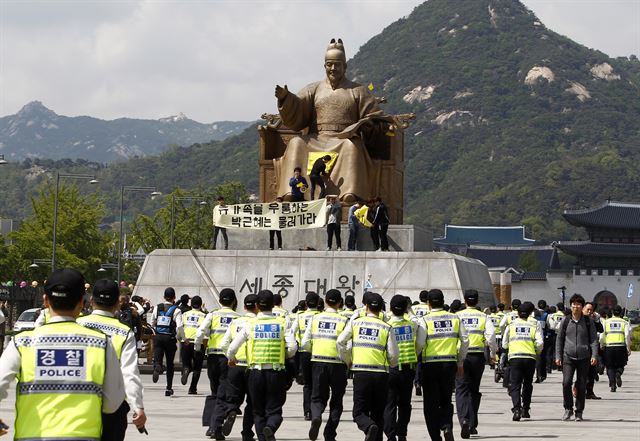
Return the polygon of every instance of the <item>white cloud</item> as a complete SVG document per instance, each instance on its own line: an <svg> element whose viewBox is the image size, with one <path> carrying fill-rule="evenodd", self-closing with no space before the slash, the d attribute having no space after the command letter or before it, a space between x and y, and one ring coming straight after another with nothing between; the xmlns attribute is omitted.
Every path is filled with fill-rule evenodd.
<svg viewBox="0 0 640 441"><path fill-rule="evenodd" d="M0 0L0 115L15 113L27 101L38 99L61 115L90 115L108 119L122 117L157 118L183 112L193 119L205 122L227 119L256 120L263 111L275 111L274 85L286 83L292 91L322 77L322 56L327 43L333 37L343 37L349 57L353 56L360 46L398 18L408 15L420 0L350 0L227 1L187 0L181 1L147 0L142 1ZM585 0L524 0L547 26L582 43L615 55L640 54L640 2L610 0L604 3ZM599 34L593 23L600 23ZM589 39L598 34L596 42Z"/></svg>

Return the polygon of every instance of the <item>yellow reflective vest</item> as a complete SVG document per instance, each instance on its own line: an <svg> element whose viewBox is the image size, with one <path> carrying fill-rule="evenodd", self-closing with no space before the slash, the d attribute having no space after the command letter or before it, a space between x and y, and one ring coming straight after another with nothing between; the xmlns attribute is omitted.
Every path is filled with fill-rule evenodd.
<svg viewBox="0 0 640 441"><path fill-rule="evenodd" d="M305 335L306 329L311 323L312 318L320 312L315 309L311 310L307 310L302 313L298 314L297 320L298 322L298 331L296 335L296 339L299 346L300 347L302 341L302 337ZM308 352L300 348L298 352Z"/></svg>
<svg viewBox="0 0 640 441"><path fill-rule="evenodd" d="M15 440L100 440L102 429L102 391L106 368L106 354L107 336L101 332L84 327L74 322L56 322L20 333L13 339L21 358L21 367L17 378Z"/></svg>
<svg viewBox="0 0 640 441"><path fill-rule="evenodd" d="M413 364L417 363L416 343L417 334L416 324L404 317L400 319L393 317L388 322L391 327L393 335L397 343L399 352L398 363L399 365L408 364Z"/></svg>
<svg viewBox="0 0 640 441"><path fill-rule="evenodd" d="M131 328L114 317L109 317L93 313L92 314L78 318L76 323L88 328L97 330L105 334L110 337L118 358L119 360L121 358L122 350L128 336L132 331Z"/></svg>
<svg viewBox="0 0 640 441"><path fill-rule="evenodd" d="M348 319L335 312L323 312L314 316L311 323L311 360L316 362L337 363L343 363L338 354L336 343L338 337L348 323Z"/></svg>
<svg viewBox="0 0 640 441"><path fill-rule="evenodd" d="M206 314L200 310L196 309L192 309L182 314L183 320L185 342L193 342L196 337L197 330L205 319Z"/></svg>
<svg viewBox="0 0 640 441"><path fill-rule="evenodd" d="M230 326L231 336L231 341L233 341L238 333L246 326L249 321L255 318L255 314L248 314L234 320ZM237 361L237 366L247 366L247 344L246 342L241 345L236 354L235 357Z"/></svg>
<svg viewBox="0 0 640 441"><path fill-rule="evenodd" d="M424 317L427 328L427 336L426 345L423 351L423 362L444 362L457 361L458 345L460 334L460 318L456 315L443 310L438 311L433 311L428 315Z"/></svg>
<svg viewBox="0 0 640 441"><path fill-rule="evenodd" d="M224 354L222 343L223 337L231 323L241 315L230 308L224 307L211 313L211 317L212 319L209 331L209 335L207 349L207 355Z"/></svg>
<svg viewBox="0 0 640 441"><path fill-rule="evenodd" d="M412 306L413 311L416 316L423 317L429 314L430 309L427 303L420 303L419 304Z"/></svg>
<svg viewBox="0 0 640 441"><path fill-rule="evenodd" d="M517 358L523 358L536 359L536 347L535 336L537 327L537 323L533 323L528 320L517 318L510 323L507 329L509 333L508 355L508 359Z"/></svg>
<svg viewBox="0 0 640 441"><path fill-rule="evenodd" d="M457 313L468 333L469 342L468 353L484 353L486 342L485 335L487 316L486 314L473 307L469 307Z"/></svg>
<svg viewBox="0 0 640 441"><path fill-rule="evenodd" d="M249 337L247 347L248 364L250 368L259 367L266 364L272 365L273 368L280 369L284 368L285 356L285 332L286 324L283 318L271 316L259 316L248 321L249 331Z"/></svg>
<svg viewBox="0 0 640 441"><path fill-rule="evenodd" d="M613 317L606 320L604 326L604 335L605 333L604 343L605 347L626 347L625 334L626 327L629 326L628 322L622 318L618 317Z"/></svg>
<svg viewBox="0 0 640 441"><path fill-rule="evenodd" d="M390 332L391 326L378 318L366 316L355 319L352 324L352 371L388 372L388 364L386 347Z"/></svg>

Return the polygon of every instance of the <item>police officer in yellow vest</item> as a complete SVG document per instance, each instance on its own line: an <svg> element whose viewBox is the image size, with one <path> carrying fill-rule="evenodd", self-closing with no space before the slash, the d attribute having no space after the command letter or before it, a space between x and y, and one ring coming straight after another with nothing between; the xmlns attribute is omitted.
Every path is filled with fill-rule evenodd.
<svg viewBox="0 0 640 441"><path fill-rule="evenodd" d="M390 302L390 309L391 315L387 322L391 327L392 338L396 340L399 353L397 367L389 369L389 384L388 395L384 415L384 432L389 440L406 441L407 437L407 430L411 415L411 399L418 355L422 351L426 332L424 319L415 315L409 315L411 308L411 299L400 295L395 295Z"/></svg>
<svg viewBox="0 0 640 441"><path fill-rule="evenodd" d="M420 303L412 306L413 313L417 316L422 317L427 316L430 310L428 303L428 290L422 290L419 294Z"/></svg>
<svg viewBox="0 0 640 441"><path fill-rule="evenodd" d="M366 434L365 441L378 441L382 440L384 421L384 411L388 393L388 386L389 368L397 367L398 359L398 346L396 340L391 334L391 326L380 319L379 315L383 309L384 303L382 297L378 293L368 292L366 298L366 315L349 322L337 340L338 349L341 359L350 367L354 374L353 385L353 417L359 429Z"/></svg>
<svg viewBox="0 0 640 441"><path fill-rule="evenodd" d="M285 359L294 357L297 349L297 343L293 334L285 332L285 319L272 315L273 301L273 293L268 290L263 290L258 293L257 301L259 312L255 318L248 321L245 327L239 331L229 347L227 354L230 367L237 366L237 354L246 343L249 373L247 381L249 395L252 403L255 426L259 441L275 441L275 434L283 421L282 414L282 408L286 400L286 384Z"/></svg>
<svg viewBox="0 0 640 441"><path fill-rule="evenodd" d="M522 418L530 418L530 406L533 387L533 380L536 364L536 357L540 355L544 342L542 333L536 323L529 320L529 316L533 311L533 305L529 306L526 302L518 307L518 317L509 324L504 333L502 342L503 348L507 349L510 368L509 391L512 401L513 421L518 421Z"/></svg>
<svg viewBox="0 0 640 441"><path fill-rule="evenodd" d="M272 311L275 316L280 317L287 319L289 315L289 311L282 307L282 296L279 294L274 294L274 306Z"/></svg>
<svg viewBox="0 0 640 441"><path fill-rule="evenodd" d="M463 366L469 343L467 332L459 317L444 310L444 293L438 289L431 289L429 293L429 304L432 311L424 317L427 329L426 340L422 354L422 382L424 406L424 415L428 431L433 441L440 441L442 430L446 441L453 441L453 406L451 402L451 396L454 388L456 375L463 376Z"/></svg>
<svg viewBox="0 0 640 441"><path fill-rule="evenodd" d="M203 302L201 296L193 296L190 301L191 309L183 313L184 337L181 348L182 371L181 380L182 385L187 385L189 373L193 373L188 393L192 395L197 395L197 386L200 377L204 359L204 347L197 351L195 349L195 341L198 328L201 326L205 319L206 315L201 309Z"/></svg>
<svg viewBox="0 0 640 441"><path fill-rule="evenodd" d="M311 322L311 319L318 313L319 295L313 292L309 292L306 296L305 302L306 306L306 311L298 315L297 320L293 323L292 330L295 336L299 347L298 356L298 374L302 376L303 382L303 410L305 420L311 420L311 409L310 411L313 377L312 372L311 353L302 347L302 338Z"/></svg>
<svg viewBox="0 0 640 441"><path fill-rule="evenodd" d="M224 398L224 388L227 382L228 362L222 344L225 333L233 321L240 316L235 310L237 300L235 291L230 288L223 288L219 294L219 301L221 308L208 314L196 332L194 350L199 351L204 339L208 339L206 351L207 355L207 370L211 393L205 400L205 408L203 414L203 426L209 426L205 436L214 436L218 439L224 439L221 435L222 428L214 423L217 419L215 413L217 407L216 400Z"/></svg>
<svg viewBox="0 0 640 441"><path fill-rule="evenodd" d="M243 427L241 435L243 441L250 441L254 439L253 424L253 412L251 402L247 392L247 353L246 344L241 346L236 355L236 366L229 368L227 376L227 388L225 389L224 400L216 402L227 407L222 410L217 412L216 415L228 415L222 424L222 435L227 436L230 434L236 417L240 412L240 408L246 396L246 404L243 416ZM231 343L238 333L242 331L249 321L256 317L258 312L257 305L257 295L253 294L248 294L243 300L245 311L245 315L234 320L227 330L223 339L222 346L226 354Z"/></svg>
<svg viewBox="0 0 640 441"><path fill-rule="evenodd" d="M133 423L139 428L143 428L146 420L143 402L143 387L138 368L138 358L135 338L130 327L115 318L115 313L119 306L119 299L120 295L117 283L106 279L102 279L95 282L91 298L91 306L92 312L89 316L78 317L77 323L88 328L98 330L109 336L119 359L124 381L128 404L124 402L116 413L103 415L103 424L110 429L111 438L106 439L103 433L102 441L113 441L124 440L127 427L127 413L130 409L129 405L133 407L134 413Z"/></svg>
<svg viewBox="0 0 640 441"><path fill-rule="evenodd" d="M622 385L622 381L621 377L631 352L631 327L629 323L622 318L623 313L623 309L620 305L616 305L613 309L613 317L606 320L604 324L604 331L600 336L600 344L604 349L604 359L611 392L616 392L617 388Z"/></svg>
<svg viewBox="0 0 640 441"><path fill-rule="evenodd" d="M456 405L458 417L461 427L461 438L468 439L472 433L477 435L478 413L481 399L480 384L486 363L485 354L485 348L489 347L489 361L492 365L495 361L496 346L495 329L492 320L477 307L479 299L478 291L474 289L467 289L464 293L464 297L466 308L457 313L468 333L469 343L467 355L464 361L464 376L456 378Z"/></svg>
<svg viewBox="0 0 640 441"><path fill-rule="evenodd" d="M349 319L352 317L355 311L355 297L352 295L349 294L345 295L343 308L340 312L340 314Z"/></svg>
<svg viewBox="0 0 640 441"><path fill-rule="evenodd" d="M22 332L15 336L0 358L0 400L6 399L12 379L17 378L16 403L15 440L100 440L102 434L101 413L113 413L119 409L125 398L125 393L122 374L116 352L108 337L101 332L78 325L75 321L83 307L84 277L75 269L65 268L56 270L48 277L44 289L44 305L50 308L51 317L47 324L35 329Z"/></svg>
<svg viewBox="0 0 640 441"><path fill-rule="evenodd" d="M309 434L309 440L316 440L318 435L322 420L322 414L331 395L329 416L323 432L325 441L332 441L336 439L337 429L343 410L343 398L347 383L347 367L339 357L336 342L338 337L348 322L347 318L339 314L338 308L342 300L340 291L331 288L326 294L325 299L326 307L324 311L314 315L302 339L301 347L311 353L312 375L312 389L310 410L312 419Z"/></svg>

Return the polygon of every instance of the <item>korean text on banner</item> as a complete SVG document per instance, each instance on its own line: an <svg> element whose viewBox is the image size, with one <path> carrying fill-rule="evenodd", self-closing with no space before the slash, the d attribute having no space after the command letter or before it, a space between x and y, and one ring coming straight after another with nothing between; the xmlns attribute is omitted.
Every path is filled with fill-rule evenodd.
<svg viewBox="0 0 640 441"><path fill-rule="evenodd" d="M300 229L320 228L326 224L326 199L297 202L250 203L213 207L213 224L218 227L229 228L271 230Z"/></svg>

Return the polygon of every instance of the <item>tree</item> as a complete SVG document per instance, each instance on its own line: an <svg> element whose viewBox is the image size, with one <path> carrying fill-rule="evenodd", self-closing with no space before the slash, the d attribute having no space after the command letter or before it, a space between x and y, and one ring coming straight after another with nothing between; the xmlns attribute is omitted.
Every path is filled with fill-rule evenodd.
<svg viewBox="0 0 640 441"><path fill-rule="evenodd" d="M183 189L178 188L170 194L165 196L165 205L152 216L142 215L137 216L132 225L131 234L128 238L128 246L130 251L135 251L140 247L147 253L160 248L171 248L171 209L172 201L175 201L174 210L174 236L175 248L179 249L192 248L197 249L208 248L211 244L213 232L212 223L212 208L216 200L220 196L224 197L227 204L245 203L249 201L249 196L242 183L233 181L224 183L216 187L213 192L198 191L198 190L187 192ZM185 197L193 197L193 200L179 199ZM208 203L205 205L201 205L202 200Z"/></svg>
<svg viewBox="0 0 640 441"><path fill-rule="evenodd" d="M95 278L102 262L106 259L108 250L106 236L100 231L99 226L105 213L102 201L94 192L83 196L75 185L65 185L61 183L59 187L56 250L56 267L72 267L78 269L89 279ZM55 198L55 186L49 183L40 189L38 196L31 199L33 214L24 220L17 231L10 234L13 243L5 247L5 252L0 258L0 269L13 278L18 276L43 280L52 269L42 265L36 270L29 268L34 259L50 259L52 254L53 238L53 218Z"/></svg>

